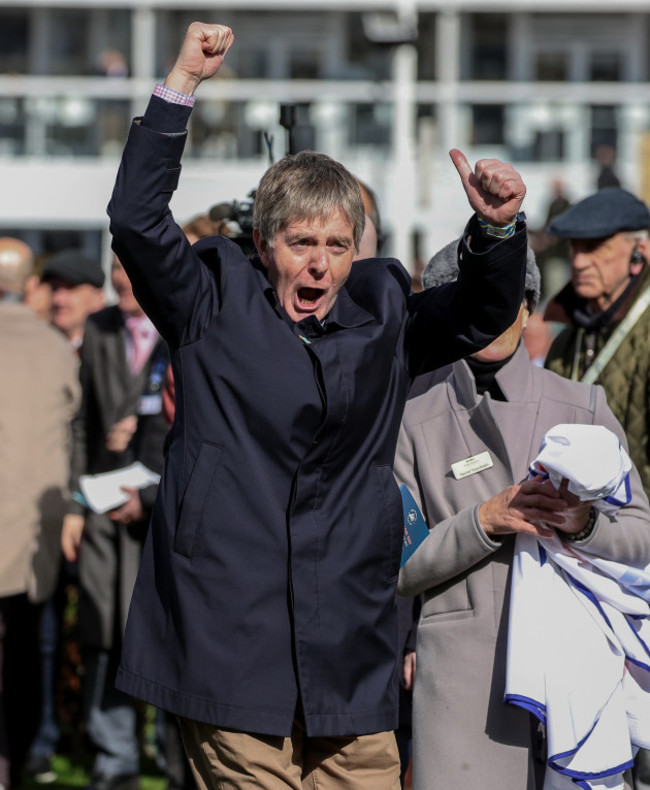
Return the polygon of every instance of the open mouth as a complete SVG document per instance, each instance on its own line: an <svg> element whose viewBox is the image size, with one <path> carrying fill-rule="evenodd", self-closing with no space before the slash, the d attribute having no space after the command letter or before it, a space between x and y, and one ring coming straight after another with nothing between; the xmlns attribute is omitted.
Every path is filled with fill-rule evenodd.
<svg viewBox="0 0 650 790"><path fill-rule="evenodd" d="M299 303L302 307L309 308L314 306L322 296L324 292L322 289L307 287L303 287L298 290L297 294Z"/></svg>

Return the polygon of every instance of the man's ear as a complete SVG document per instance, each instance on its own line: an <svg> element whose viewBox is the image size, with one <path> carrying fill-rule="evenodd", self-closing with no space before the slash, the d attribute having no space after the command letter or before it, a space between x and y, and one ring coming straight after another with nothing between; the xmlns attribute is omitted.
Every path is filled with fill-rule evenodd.
<svg viewBox="0 0 650 790"><path fill-rule="evenodd" d="M40 279L37 275L33 274L28 277L25 283L24 288L24 296L27 298L31 297L35 292L39 286L40 282Z"/></svg>
<svg viewBox="0 0 650 790"><path fill-rule="evenodd" d="M641 240L636 242L630 258L630 275L635 276L639 274L647 262L648 250L648 244L647 240Z"/></svg>
<svg viewBox="0 0 650 790"><path fill-rule="evenodd" d="M269 265L269 254L270 246L266 240L261 235L259 228L253 228L253 237L254 243L261 261L267 269Z"/></svg>

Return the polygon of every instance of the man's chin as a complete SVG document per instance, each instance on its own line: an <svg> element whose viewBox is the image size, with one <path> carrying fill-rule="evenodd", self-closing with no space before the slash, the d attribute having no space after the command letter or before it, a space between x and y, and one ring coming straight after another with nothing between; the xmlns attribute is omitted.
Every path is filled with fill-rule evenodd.
<svg viewBox="0 0 650 790"><path fill-rule="evenodd" d="M311 316L313 316L320 320L317 310L300 310L292 309L289 314L290 317L295 324Z"/></svg>
<svg viewBox="0 0 650 790"><path fill-rule="evenodd" d="M599 297L597 290L588 286L579 284L573 284L574 291L579 298L590 300Z"/></svg>

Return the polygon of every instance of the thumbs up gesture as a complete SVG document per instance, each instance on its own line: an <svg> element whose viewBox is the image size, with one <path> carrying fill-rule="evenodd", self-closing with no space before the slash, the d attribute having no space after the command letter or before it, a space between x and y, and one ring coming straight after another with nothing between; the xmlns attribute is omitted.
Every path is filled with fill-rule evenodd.
<svg viewBox="0 0 650 790"><path fill-rule="evenodd" d="M457 149L452 149L449 154L459 174L470 205L478 215L490 225L505 226L513 222L520 208L526 193L526 188L520 175L512 166L497 159L484 159L477 162L473 171L464 153Z"/></svg>

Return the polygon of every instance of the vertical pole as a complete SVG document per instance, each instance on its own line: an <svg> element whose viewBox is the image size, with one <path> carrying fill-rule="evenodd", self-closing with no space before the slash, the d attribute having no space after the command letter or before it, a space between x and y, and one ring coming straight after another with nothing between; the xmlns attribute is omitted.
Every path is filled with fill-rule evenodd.
<svg viewBox="0 0 650 790"><path fill-rule="evenodd" d="M412 271L414 254L412 240L413 224L416 213L416 196L417 189L415 175L415 124L416 108L415 85L417 77L417 52L412 44L402 44L396 48L393 58L394 113L392 146L394 171L389 194L389 215L392 221L392 248L394 256L398 258L408 270Z"/></svg>

